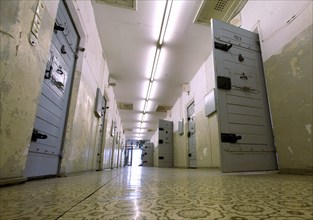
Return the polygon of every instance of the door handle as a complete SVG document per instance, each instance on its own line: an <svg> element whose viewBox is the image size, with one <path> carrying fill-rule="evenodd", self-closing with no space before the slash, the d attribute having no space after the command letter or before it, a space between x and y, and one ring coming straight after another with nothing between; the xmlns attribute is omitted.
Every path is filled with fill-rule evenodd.
<svg viewBox="0 0 313 220"><path fill-rule="evenodd" d="M31 141L36 142L38 138L39 139L47 139L48 136L44 134L40 133L35 129L34 129L32 133Z"/></svg>

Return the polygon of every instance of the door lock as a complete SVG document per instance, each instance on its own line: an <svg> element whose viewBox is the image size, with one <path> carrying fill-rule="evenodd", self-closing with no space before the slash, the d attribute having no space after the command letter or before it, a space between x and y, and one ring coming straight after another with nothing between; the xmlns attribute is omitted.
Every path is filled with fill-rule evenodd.
<svg viewBox="0 0 313 220"><path fill-rule="evenodd" d="M193 155L190 153L189 152L188 157L191 157Z"/></svg>
<svg viewBox="0 0 313 220"><path fill-rule="evenodd" d="M55 22L54 29L55 32L60 31L64 31L65 29L65 28L59 25L58 26Z"/></svg>
<svg viewBox="0 0 313 220"><path fill-rule="evenodd" d="M224 142L233 143L237 143L237 140L239 140L243 138L239 135L228 133L221 133L221 141Z"/></svg>
<svg viewBox="0 0 313 220"><path fill-rule="evenodd" d="M32 133L31 141L36 142L38 138L39 139L47 139L48 136L44 134L40 133L35 129L34 129Z"/></svg>
<svg viewBox="0 0 313 220"><path fill-rule="evenodd" d="M228 52L229 50L232 46L232 44L225 44L217 42L214 42L215 49L218 49L223 51Z"/></svg>

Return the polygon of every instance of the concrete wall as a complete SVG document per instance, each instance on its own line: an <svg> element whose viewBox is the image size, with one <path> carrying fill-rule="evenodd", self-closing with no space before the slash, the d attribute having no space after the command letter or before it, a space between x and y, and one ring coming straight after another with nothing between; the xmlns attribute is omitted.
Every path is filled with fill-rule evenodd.
<svg viewBox="0 0 313 220"><path fill-rule="evenodd" d="M274 133L278 156L279 169L283 172L312 173L313 165L312 136L312 47L312 1L249 1L241 12L242 28L259 33L261 41L262 55L264 62L265 74L274 129ZM191 100L195 100L196 121L197 162L199 167L219 167L220 162L219 155L217 120L215 113L209 117L204 117L204 97L214 86L212 57L210 55L190 82L190 91L189 95L185 92L181 94L171 111L170 117L165 118L174 122L174 166L183 167L189 166L187 157L188 145L186 134L188 127L185 123L185 134L181 136L177 134L177 124L179 119L183 118L187 124L186 109Z"/></svg>
<svg viewBox="0 0 313 220"><path fill-rule="evenodd" d="M253 31L257 29L261 38L261 44L271 112L274 129L274 133L278 156L278 161L281 172L313 173L312 127L312 77L313 73L312 68L312 14L313 8L312 1L249 1L241 13L242 17L242 27L249 30Z"/></svg>
<svg viewBox="0 0 313 220"><path fill-rule="evenodd" d="M303 32L290 43L283 47L279 54L271 56L265 63L265 70L267 78L270 102L271 106L276 144L279 158L279 164L282 172L289 172L294 169L303 171L313 169L312 144L312 54L312 34L313 30L311 26Z"/></svg>
<svg viewBox="0 0 313 220"><path fill-rule="evenodd" d="M48 58L50 45L54 23L58 6L58 1L44 1L45 7L42 24L39 34L39 43L35 48L29 44L29 36L36 7L38 1L1 1L1 24L0 28L1 44L1 68L0 83L1 95L0 118L0 147L1 151L0 170L0 181L18 179L22 180L30 142L43 76ZM63 152L64 156L61 162L61 174L65 174L97 169L97 154L101 148L102 159L102 168L117 167L117 150L113 153L112 147L115 140L116 146L120 146L124 139L122 128L112 88L108 86L108 76L109 72L106 64L94 19L93 9L90 1L67 1L69 9L81 38L80 46L85 48L85 52L80 52L75 71L72 91L69 105L67 125L65 131L64 147ZM97 88L101 89L107 100L110 108L106 112L105 118L103 143L99 143L99 119L95 117L94 110ZM113 121L117 122L115 131L121 135L117 142L109 133Z"/></svg>

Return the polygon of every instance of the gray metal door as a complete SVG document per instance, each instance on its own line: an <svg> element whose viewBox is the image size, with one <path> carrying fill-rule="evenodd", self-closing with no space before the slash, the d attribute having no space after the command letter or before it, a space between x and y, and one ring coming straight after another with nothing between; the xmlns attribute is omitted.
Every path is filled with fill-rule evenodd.
<svg viewBox="0 0 313 220"><path fill-rule="evenodd" d="M58 173L59 160L62 156L61 149L66 115L67 113L68 100L71 84L73 71L75 63L75 53L79 39L78 35L68 13L63 1L60 1L54 28L50 50L50 55L46 70L44 80L37 110L33 133L28 155L25 171L25 177L33 177L55 175Z"/></svg>
<svg viewBox="0 0 313 220"><path fill-rule="evenodd" d="M273 170L277 170L276 153L273 139L270 115L268 105L262 61L258 34L215 20L211 24L214 42L213 51L215 76L217 89L217 110L219 123L221 156L221 166L222 172L250 171Z"/></svg>
<svg viewBox="0 0 313 220"><path fill-rule="evenodd" d="M106 108L106 99L102 97L102 106L100 119L99 126L99 139L98 146L97 159L96 170L98 171L103 170L103 150L104 132L103 132L105 120Z"/></svg>
<svg viewBox="0 0 313 220"><path fill-rule="evenodd" d="M198 167L197 166L197 161L196 146L196 142L195 123L195 103L193 102L187 107L187 111L188 129L188 151L189 163L189 167L194 168Z"/></svg>
<svg viewBox="0 0 313 220"><path fill-rule="evenodd" d="M173 122L171 121L163 120L159 119L159 129L158 136L159 134L158 149L158 166L161 167L173 167L174 164L173 159Z"/></svg>
<svg viewBox="0 0 313 220"><path fill-rule="evenodd" d="M116 130L116 124L115 122L111 122L113 123L112 127L113 125L113 133L112 131L113 135L112 145L111 152L111 158L110 162L111 166L111 169L113 169L115 165L115 160L116 154L115 156L116 152L115 153L116 149L116 135L117 137Z"/></svg>

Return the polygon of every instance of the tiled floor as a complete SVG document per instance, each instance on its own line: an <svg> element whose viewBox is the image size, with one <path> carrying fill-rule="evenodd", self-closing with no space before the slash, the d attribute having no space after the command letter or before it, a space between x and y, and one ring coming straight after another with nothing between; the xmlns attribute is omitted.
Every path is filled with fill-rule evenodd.
<svg viewBox="0 0 313 220"><path fill-rule="evenodd" d="M257 175L248 174L224 175L218 171L203 169L175 169L139 167L92 173L76 176L41 180L29 182L25 184L2 188L0 190L1 202L0 219L106 219L113 219L120 220L127 219L150 220L157 219L161 220L170 219L176 220L181 219L219 219L236 220L273 219L284 220L313 219L313 176L267 174Z"/></svg>

